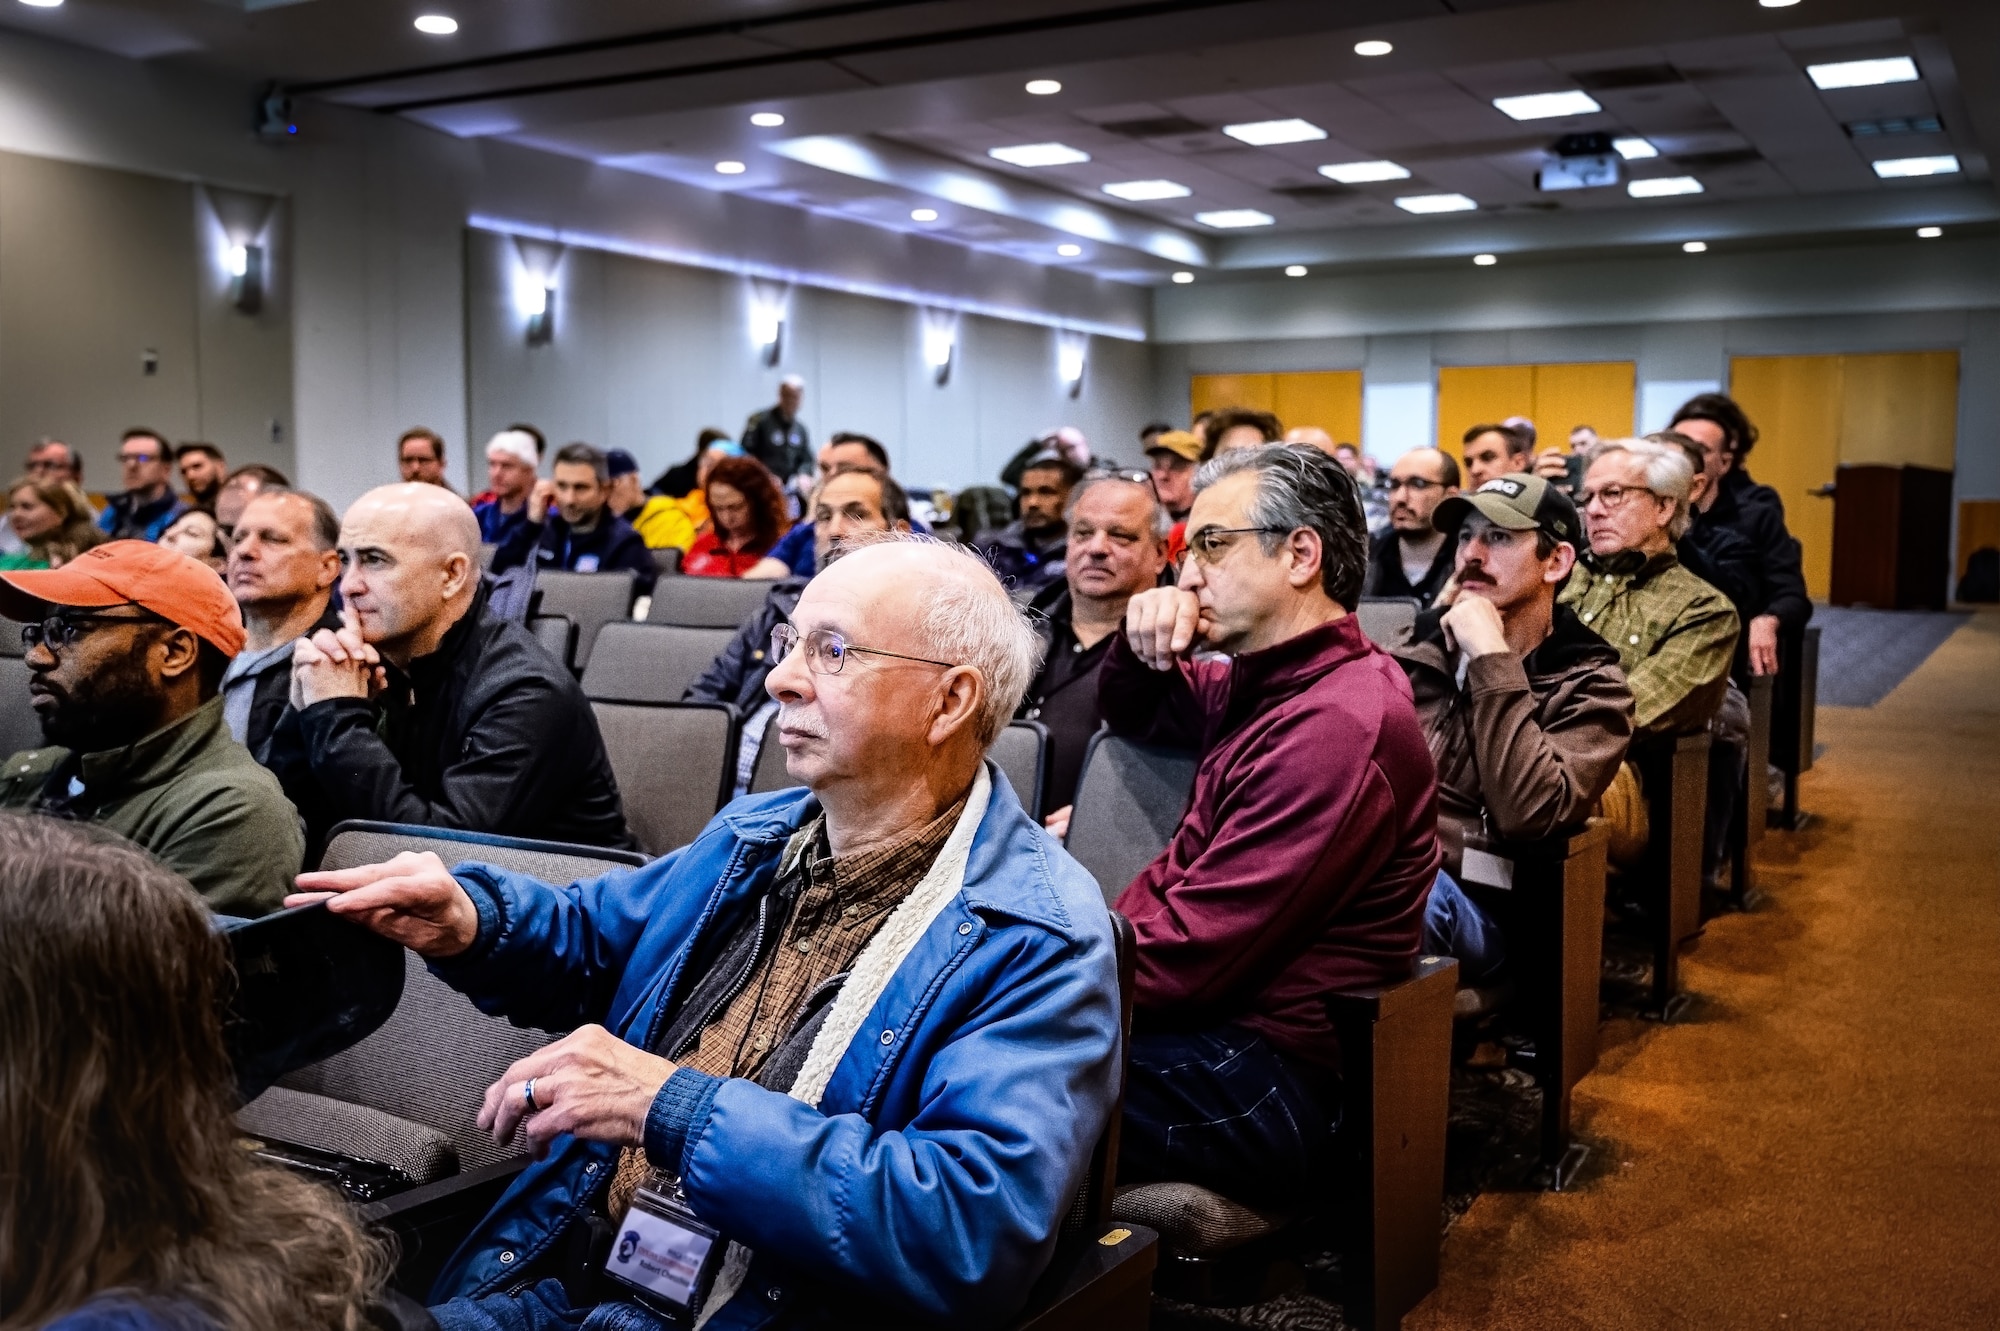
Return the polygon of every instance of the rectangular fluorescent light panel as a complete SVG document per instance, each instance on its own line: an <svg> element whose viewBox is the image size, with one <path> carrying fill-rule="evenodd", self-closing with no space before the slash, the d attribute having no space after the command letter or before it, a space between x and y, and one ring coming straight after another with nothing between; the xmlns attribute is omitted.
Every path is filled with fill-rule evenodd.
<svg viewBox="0 0 2000 1331"><path fill-rule="evenodd" d="M1393 200L1397 207L1413 214L1428 214L1475 210L1479 207L1474 200L1460 193L1445 193L1402 197Z"/></svg>
<svg viewBox="0 0 2000 1331"><path fill-rule="evenodd" d="M1653 198L1704 193L1704 187L1698 179L1690 176L1678 176L1630 181L1627 187L1628 196L1635 198Z"/></svg>
<svg viewBox="0 0 2000 1331"><path fill-rule="evenodd" d="M1517 121L1524 121L1589 114L1603 109L1597 101L1581 90L1564 91L1499 98L1493 100L1493 106Z"/></svg>
<svg viewBox="0 0 2000 1331"><path fill-rule="evenodd" d="M1253 146L1268 146L1325 139L1327 135L1325 130L1304 120L1294 118L1229 125L1222 129L1226 135Z"/></svg>
<svg viewBox="0 0 2000 1331"><path fill-rule="evenodd" d="M1409 170L1392 161L1376 160L1319 166L1318 173L1342 184L1350 185L1408 179L1411 174Z"/></svg>
<svg viewBox="0 0 2000 1331"><path fill-rule="evenodd" d="M1929 156L1879 160L1871 164L1878 177L1883 179L1919 177L1957 173L1961 168L1959 160L1953 155Z"/></svg>
<svg viewBox="0 0 2000 1331"><path fill-rule="evenodd" d="M1273 216L1258 210L1250 209L1233 209L1196 213L1195 220L1212 228L1229 229L1272 225L1275 220Z"/></svg>
<svg viewBox="0 0 2000 1331"><path fill-rule="evenodd" d="M1659 156L1658 149L1646 139L1642 137L1625 137L1614 139L1613 147L1625 161L1655 158Z"/></svg>
<svg viewBox="0 0 2000 1331"><path fill-rule="evenodd" d="M1906 56L1891 57L1813 65L1807 67L1808 76L1819 90L1828 90L1918 81L1920 75L1911 58Z"/></svg>
<svg viewBox="0 0 2000 1331"><path fill-rule="evenodd" d="M1087 162L1091 160L1089 154L1059 143L1040 143L997 148L988 151L988 156L1011 165L1025 168L1054 166Z"/></svg>
<svg viewBox="0 0 2000 1331"><path fill-rule="evenodd" d="M1193 192L1190 188L1169 180L1155 179L1113 183L1102 186L1102 192L1125 201L1155 201L1189 196Z"/></svg>

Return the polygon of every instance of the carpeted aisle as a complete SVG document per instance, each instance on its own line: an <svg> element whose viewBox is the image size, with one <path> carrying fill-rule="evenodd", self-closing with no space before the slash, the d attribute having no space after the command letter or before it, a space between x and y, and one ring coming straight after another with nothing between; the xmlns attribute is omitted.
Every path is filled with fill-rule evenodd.
<svg viewBox="0 0 2000 1331"><path fill-rule="evenodd" d="M1801 797L1816 820L1803 834L1770 834L1760 849L1761 908L1711 922L1683 971L1699 1002L1685 1024L1663 1029L1629 1022L1606 1026L1603 1063L1577 1090L1578 1129L1597 1149L1586 1182L1571 1194L1486 1193L1447 1237L1441 1288L1405 1322L1409 1331L1485 1328L2000 1328L2000 612L1981 611L1873 709L1822 709L1817 727L1825 749Z"/></svg>

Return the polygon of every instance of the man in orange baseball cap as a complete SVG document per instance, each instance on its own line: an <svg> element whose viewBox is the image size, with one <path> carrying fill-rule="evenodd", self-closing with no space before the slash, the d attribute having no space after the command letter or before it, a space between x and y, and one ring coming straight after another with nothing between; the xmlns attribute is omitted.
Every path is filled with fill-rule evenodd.
<svg viewBox="0 0 2000 1331"><path fill-rule="evenodd" d="M301 825L275 778L230 736L223 719L219 680L246 638L236 603L218 575L204 564L163 546L127 539L98 546L57 569L0 572L0 613L24 622L30 702L50 747L17 753L0 764L0 806L93 822L127 837L187 879L218 913L251 918L277 908L300 867L304 846Z"/></svg>

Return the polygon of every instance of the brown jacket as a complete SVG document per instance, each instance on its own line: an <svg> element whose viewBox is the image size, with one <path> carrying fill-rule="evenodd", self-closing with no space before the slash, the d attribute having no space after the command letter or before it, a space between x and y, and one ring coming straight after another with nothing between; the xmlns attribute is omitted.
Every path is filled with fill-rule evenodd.
<svg viewBox="0 0 2000 1331"><path fill-rule="evenodd" d="M1550 636L1524 659L1502 652L1470 659L1462 689L1457 679L1459 656L1445 646L1440 609L1420 615L1407 642L1391 651L1410 679L1416 708L1438 771L1438 832L1447 870L1457 875L1467 834L1481 831L1506 839L1535 839L1584 823L1612 781L1633 733L1633 700L1614 649L1559 604Z"/></svg>

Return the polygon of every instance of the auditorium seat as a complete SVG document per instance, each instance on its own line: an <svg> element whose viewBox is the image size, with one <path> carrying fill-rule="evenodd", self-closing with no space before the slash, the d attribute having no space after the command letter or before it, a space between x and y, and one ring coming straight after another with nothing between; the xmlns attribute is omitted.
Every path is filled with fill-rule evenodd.
<svg viewBox="0 0 2000 1331"><path fill-rule="evenodd" d="M1649 812L1649 842L1641 862L1632 872L1643 913L1643 924L1653 955L1649 1014L1669 1023L1684 1010L1689 997L1680 990L1678 957L1681 946L1699 932L1702 885L1702 853L1710 736L1706 733L1660 737L1634 743L1630 754L1640 773Z"/></svg>
<svg viewBox="0 0 2000 1331"><path fill-rule="evenodd" d="M1365 597L1360 600L1356 611L1363 633L1376 645L1385 648L1397 645L1407 638L1416 619L1422 608L1420 602L1412 598L1394 597Z"/></svg>
<svg viewBox="0 0 2000 1331"><path fill-rule="evenodd" d="M778 741L778 716L774 713L766 723L747 793L762 793L785 788L798 784L790 776L786 766L784 751Z"/></svg>
<svg viewBox="0 0 2000 1331"><path fill-rule="evenodd" d="M660 855L691 843L732 793L737 759L739 721L735 709L728 704L591 702L620 793L627 823L647 854Z"/></svg>
<svg viewBox="0 0 2000 1331"><path fill-rule="evenodd" d="M1296 1256L1330 1225L1342 1256L1344 1322L1349 1327L1388 1331L1436 1285L1441 1241L1452 1009L1458 962L1446 957L1417 957L1410 978L1378 989L1328 995L1327 1002L1342 1048L1341 1115L1330 1176L1313 1184L1321 1202L1294 1210L1253 1209L1189 1182L1161 1182L1123 1188L1114 1202L1113 1217L1159 1230L1162 1252L1154 1285L1164 1297L1205 1306L1232 1307L1270 1299L1299 1278Z"/></svg>
<svg viewBox="0 0 2000 1331"><path fill-rule="evenodd" d="M656 583L646 620L649 624L734 630L760 610L772 585L771 581L708 577L678 577Z"/></svg>
<svg viewBox="0 0 2000 1331"><path fill-rule="evenodd" d="M1770 761L1776 680L1775 676L1751 676L1746 687L1750 716L1745 765L1747 777L1739 799L1739 807L1731 825L1731 905L1740 910L1751 908L1755 886L1752 855L1766 828L1769 811L1769 785L1767 773Z"/></svg>
<svg viewBox="0 0 2000 1331"><path fill-rule="evenodd" d="M494 558L497 553L498 545L494 543L482 543L479 548L479 563L482 570L490 570Z"/></svg>
<svg viewBox="0 0 2000 1331"><path fill-rule="evenodd" d="M1773 824L1786 830L1799 827L1798 785L1800 776L1813 766L1816 745L1815 724L1818 666L1821 629L1816 625L1807 625L1801 632L1782 635L1780 642L1780 669L1774 689L1770 762L1779 768L1784 778L1783 803L1777 812L1768 816Z"/></svg>
<svg viewBox="0 0 2000 1331"><path fill-rule="evenodd" d="M684 552L677 547L653 548L650 553L657 572L660 576L680 575Z"/></svg>
<svg viewBox="0 0 2000 1331"><path fill-rule="evenodd" d="M617 623L604 625L590 659L581 672L584 694L595 700L640 703L680 702L684 693L736 636L731 629L693 628L652 624Z"/></svg>
<svg viewBox="0 0 2000 1331"><path fill-rule="evenodd" d="M578 637L578 628L575 622L565 615L540 614L533 617L527 622L527 629L545 649L567 670L572 670Z"/></svg>
<svg viewBox="0 0 2000 1331"><path fill-rule="evenodd" d="M1166 847L1187 807L1199 756L1191 751L1144 745L1101 730L1090 741L1081 770L1066 843L1066 850L1093 875L1108 904Z"/></svg>
<svg viewBox="0 0 2000 1331"><path fill-rule="evenodd" d="M576 668L587 669L599 632L606 624L629 620L634 598L634 578L628 569L589 573L546 571L537 572L531 615L563 615L575 622L579 631L573 658Z"/></svg>

